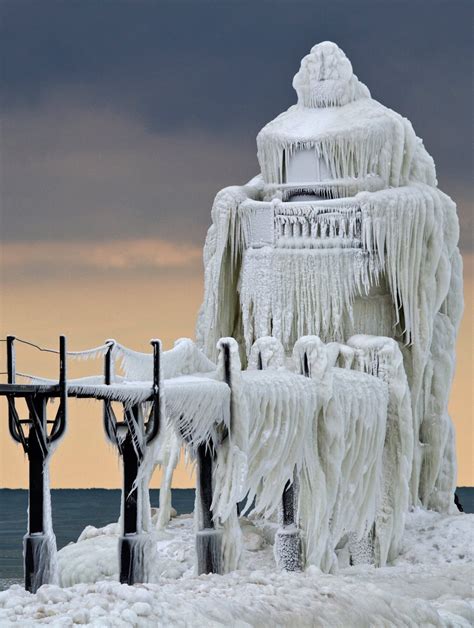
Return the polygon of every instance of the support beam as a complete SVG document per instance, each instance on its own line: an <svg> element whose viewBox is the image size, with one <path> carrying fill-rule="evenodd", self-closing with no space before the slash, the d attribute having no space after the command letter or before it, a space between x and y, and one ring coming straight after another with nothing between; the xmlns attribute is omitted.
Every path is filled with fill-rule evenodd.
<svg viewBox="0 0 474 628"><path fill-rule="evenodd" d="M160 368L161 364L161 341L152 339L153 355L153 385L150 415L145 426L141 403L130 407L123 403L124 421L119 422L116 417L110 400L104 399L103 423L106 434L111 443L116 446L123 463L122 519L122 529L119 541L119 582L131 585L146 582L146 537L143 533L142 524L142 489L137 484L139 470L147 448L158 436L161 420L160 386L161 382ZM107 340L108 347L104 362L104 383L108 385L112 384L114 367L113 358L114 340Z"/></svg>
<svg viewBox="0 0 474 628"><path fill-rule="evenodd" d="M43 387L16 384L15 336L7 336L7 366L8 384L0 388L0 395L6 396L8 403L9 431L15 442L21 443L28 458L29 468L29 500L27 533L24 538L24 566L25 588L34 594L41 585L54 583L56 576L55 570L56 560L56 542L52 527L51 512L51 501L47 468L51 445L62 436L65 430L67 417L67 360L66 337L60 336L59 344L59 378L57 386ZM54 421L48 421L47 412L47 402L51 396L60 397L59 406ZM20 396L24 398L28 408L29 415L28 420L21 420L15 405L16 399ZM48 435L48 424L52 424L51 430ZM28 434L24 430L24 425L28 427Z"/></svg>
<svg viewBox="0 0 474 628"><path fill-rule="evenodd" d="M288 481L283 491L279 512L280 526L275 536L275 553L277 564L281 569L288 571L301 571L303 563L301 535L297 519L298 481L295 468L293 475L293 481ZM251 350L256 353L254 362L258 371L270 368L277 368L282 365L284 353L283 348L277 339L258 339ZM272 358L271 362L266 362L262 354L262 348L272 346ZM308 376L309 370L306 355L302 366L304 375Z"/></svg>
<svg viewBox="0 0 474 628"><path fill-rule="evenodd" d="M196 451L197 463L197 498L199 502L200 529L196 533L197 568L198 574L213 573L223 573L222 554L222 529L217 529L214 521L212 509L213 494L212 477L216 443L203 443L198 446ZM218 342L219 358L219 367L221 371L223 381L231 388L231 398L232 400L232 372L236 365L232 363L232 344L236 345L236 341L231 338L223 338ZM228 429L223 429L220 438L221 443L227 439L232 428L232 402L231 400L230 413L230 417Z"/></svg>
<svg viewBox="0 0 474 628"><path fill-rule="evenodd" d="M297 517L297 497L298 493L296 473L295 470L293 482L288 482L283 492L280 510L280 527L275 536L275 553L278 567L286 571L301 571L303 566L301 534L298 526Z"/></svg>
<svg viewBox="0 0 474 628"><path fill-rule="evenodd" d="M43 396L37 396L28 400L30 409L30 424L27 442L27 452L29 464L29 496L28 519L28 531L24 538L24 567L25 589L34 593L44 584L50 584L54 580L53 565L55 561L56 545L55 537L52 530L52 522L46 519L50 512L50 489L46 479L48 450L46 443L47 438L46 407L47 399Z"/></svg>
<svg viewBox="0 0 474 628"><path fill-rule="evenodd" d="M283 526L289 526L295 524L295 487L294 483L288 482L285 487L282 498L282 522Z"/></svg>
<svg viewBox="0 0 474 628"><path fill-rule="evenodd" d="M139 451L134 443L130 427L121 446L123 466L123 493L122 524L122 534L119 540L120 572L120 582L131 585L144 580L139 565L141 561L139 542L137 538L140 532L139 525L139 497L136 481L141 460ZM129 412L139 428L140 407L134 406Z"/></svg>
<svg viewBox="0 0 474 628"><path fill-rule="evenodd" d="M16 337L11 335L6 337L7 351L7 380L8 384L14 384L16 380L16 359L14 342Z"/></svg>
<svg viewBox="0 0 474 628"><path fill-rule="evenodd" d="M44 438L46 427L46 399L43 397L37 397L32 402L38 418L38 423L33 422L30 415L31 422L29 431L28 440L29 478L29 497L28 520L28 531L30 535L33 534L43 533L44 529L43 510L44 482L44 465L46 457L42 444Z"/></svg>
<svg viewBox="0 0 474 628"><path fill-rule="evenodd" d="M217 573L222 573L221 547L222 543L222 531L215 528L211 507L213 495L212 494L212 477L213 455L207 444L200 444L197 450L197 468L198 494L200 501L201 527L196 536L197 564L197 568L198 574Z"/></svg>

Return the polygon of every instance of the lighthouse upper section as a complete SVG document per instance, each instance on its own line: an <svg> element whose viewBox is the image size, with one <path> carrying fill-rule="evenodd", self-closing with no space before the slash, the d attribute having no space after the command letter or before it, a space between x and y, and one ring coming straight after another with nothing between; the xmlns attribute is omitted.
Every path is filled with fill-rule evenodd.
<svg viewBox="0 0 474 628"><path fill-rule="evenodd" d="M298 102L266 125L257 136L258 157L268 196L292 197L292 187L312 195L347 196L362 191L376 191L387 187L404 185L413 179L436 186L436 175L433 161L424 148L421 140L417 138L409 121L372 98L368 89L353 72L352 65L342 50L333 42L323 42L313 47L308 55L303 58L300 68L293 80L293 86L297 92Z"/></svg>

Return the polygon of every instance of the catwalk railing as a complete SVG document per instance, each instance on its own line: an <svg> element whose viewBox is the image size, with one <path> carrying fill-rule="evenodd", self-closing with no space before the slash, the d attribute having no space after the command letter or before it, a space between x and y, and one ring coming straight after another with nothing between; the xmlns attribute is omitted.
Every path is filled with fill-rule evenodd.
<svg viewBox="0 0 474 628"><path fill-rule="evenodd" d="M108 439L117 449L123 461L123 485L122 532L119 543L120 563L120 581L130 584L141 580L144 576L140 572L141 559L137 554L137 538L142 534L137 479L146 450L158 436L161 420L160 387L160 368L161 344L159 340L152 340L153 354L153 378L148 387L142 387L133 392L140 398L140 402L133 402L133 396L124 396L124 386L112 385L112 353L115 341L107 341L105 348L103 384L68 383L66 367L67 363L66 337L60 336L59 351L45 349L59 355L59 378L57 384L31 377L32 383L17 383L15 337L9 335L6 339L7 347L7 384L0 384L0 395L6 398L8 406L8 421L10 434L17 443L21 444L28 458L29 470L29 490L28 531L24 538L24 562L25 588L34 592L43 584L54 581L56 547L52 524L48 468L49 460L66 429L67 423L67 397L102 399L104 406L104 428ZM60 402L54 419L49 421L47 410L49 400L59 398ZM28 407L28 417L21 419L15 403L22 398ZM121 403L123 412L123 420L118 420L111 402ZM148 419L144 421L143 402L150 406ZM25 342L41 350L46 350L31 343Z"/></svg>
<svg viewBox="0 0 474 628"><path fill-rule="evenodd" d="M265 411L257 418L258 394L268 409L273 403L273 390L282 385L319 396L319 390L327 386L326 375L334 366L342 373L348 369L365 372L364 378L379 380L371 386L379 395L388 389L394 341L387 339L364 340L359 348L357 336L351 346L332 343L325 345L316 337L302 337L295 346L291 372L280 343L274 338L260 338L253 344L248 371L241 371L237 342L230 338L220 339L218 365L213 364L189 341L182 341L171 351L162 353L160 340L151 340L152 354L137 354L110 339L103 345L84 352L67 352L65 336L60 337L59 350L45 349L27 341L28 345L57 354L59 358L58 381L23 375L16 366L16 342L26 342L9 335L6 340L7 352L7 384L0 384L0 395L7 399L9 431L13 439L22 446L28 458L29 470L28 531L24 538L25 587L32 592L55 579L56 547L52 524L48 468L49 460L67 427L67 398L92 398L103 402L103 425L107 439L113 444L122 459L123 469L119 576L122 583L146 582L148 578L144 520L149 509L148 484L155 461L157 438L161 429L173 429L191 451L197 466L197 499L196 564L198 573L223 573L222 526L215 485L219 451L228 445L234 429L242 429L242 421L265 421ZM302 531L299 515L300 478L298 472L299 460L287 459L289 471L279 486L279 527L275 539L277 565L288 571L301 570L306 563L308 529ZM75 379L67 378L67 357L103 356L103 376ZM294 392L291 403L284 399L281 418L292 423L288 411L303 417L297 406L304 401ZM249 402L250 414L243 412L237 418L233 413L245 394L257 396L257 407ZM128 379L115 375L115 362L119 356L128 358ZM48 418L48 400L59 398L59 406L53 419ZM22 419L16 403L20 398L26 402L28 417ZM383 437L380 448L370 453L375 466L382 459ZM312 406L303 426L319 420ZM121 405L121 418L114 411L114 402ZM373 540L369 540L370 558L373 562ZM304 437L295 432L293 445ZM371 430L381 430L373 418ZM27 383L18 383L18 377L27 377ZM353 544L354 556L361 553ZM240 514L235 502L234 513ZM240 399L236 406L234 395Z"/></svg>

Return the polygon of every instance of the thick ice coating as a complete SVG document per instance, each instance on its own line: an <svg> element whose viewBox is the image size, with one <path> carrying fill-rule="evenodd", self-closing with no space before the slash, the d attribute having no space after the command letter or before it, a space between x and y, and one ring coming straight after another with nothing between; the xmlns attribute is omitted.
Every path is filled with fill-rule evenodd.
<svg viewBox="0 0 474 628"><path fill-rule="evenodd" d="M314 46L308 55L302 59L300 69L293 79L293 86L298 96L298 103L306 107L319 107L339 105L343 105L360 98L370 98L370 93L366 86L357 79L353 72L351 63L342 50L334 42L326 41Z"/></svg>
<svg viewBox="0 0 474 628"><path fill-rule="evenodd" d="M211 359L216 359L216 344L220 337L233 336L245 350L240 353L244 367L255 339L272 335L282 342L287 357L299 337L315 333L325 342L346 342L355 334L391 337L398 343L410 391L408 403L412 414L413 453L408 461L410 502L443 511L452 510L456 473L453 426L446 410L455 362L455 339L462 311L462 263L457 245L459 230L455 203L438 189L434 162L408 120L371 98L368 89L354 76L350 61L334 43L325 42L313 47L293 80L299 101L260 130L257 140L261 173L245 185L226 188L216 195L204 253L205 293L197 328L199 344Z"/></svg>

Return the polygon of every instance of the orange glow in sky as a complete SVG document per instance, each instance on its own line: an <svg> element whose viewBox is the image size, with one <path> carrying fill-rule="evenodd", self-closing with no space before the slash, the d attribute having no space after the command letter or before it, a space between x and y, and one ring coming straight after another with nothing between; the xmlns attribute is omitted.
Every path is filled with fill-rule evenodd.
<svg viewBox="0 0 474 628"><path fill-rule="evenodd" d="M85 250L79 246L56 245L54 253L60 260L67 250L67 264L77 254L92 270L97 267L97 276L37 280L27 279L8 285L2 294L1 336L11 333L34 341L44 346L57 346L59 333L67 334L70 351L101 345L106 338L115 338L126 345L144 351L149 351L149 338L161 337L165 348L170 348L176 338L186 336L193 337L196 316L202 296L201 252L191 247L182 248L160 242L131 242L133 272L116 274L124 265L120 251L125 243L118 242L116 247L91 245ZM107 444L103 432L100 402L70 399L68 429L65 437L52 458L51 479L52 487L73 488L99 487L114 488L121 485L120 463L113 448ZM458 341L457 367L450 403L450 412L456 427L458 464L458 486L474 485L473 447L474 441L472 410L474 406L472 378L473 332L468 316L472 308L474 289L474 254L464 256L465 314ZM27 463L21 448L8 438L5 404L0 409L0 436L1 450L0 487L27 488ZM57 372L56 357L18 345L17 370L55 377ZM31 246L15 245L8 258L5 254L4 267L14 266L19 257L29 257L30 262L40 264L48 254L44 244ZM101 361L70 364L70 377L102 371ZM195 480L182 460L174 477L174 487L193 486ZM112 274L99 270L106 254L111 257ZM153 266L159 271L152 277L140 268ZM160 474L157 470L152 481L152 487L159 487Z"/></svg>

